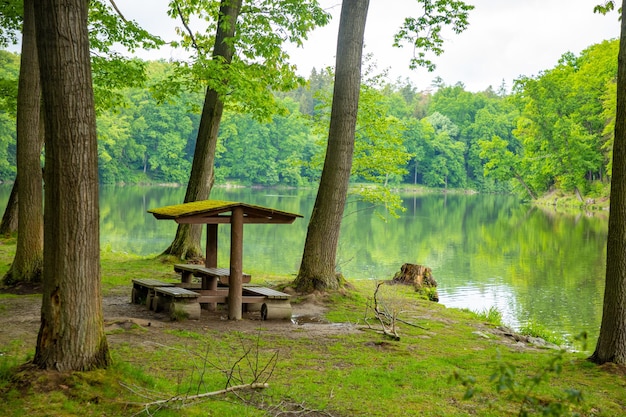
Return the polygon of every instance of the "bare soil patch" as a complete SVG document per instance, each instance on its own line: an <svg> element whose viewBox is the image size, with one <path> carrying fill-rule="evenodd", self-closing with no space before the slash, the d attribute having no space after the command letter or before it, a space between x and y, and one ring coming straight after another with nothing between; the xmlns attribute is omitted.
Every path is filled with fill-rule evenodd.
<svg viewBox="0 0 626 417"><path fill-rule="evenodd" d="M103 310L109 343L144 343L148 340L163 340L165 330L175 329L201 332L210 330L219 331L258 332L260 327L274 334L293 338L335 335L358 331L357 326L347 323L330 323L323 317L327 309L321 296L311 296L298 303L293 304L293 315L291 320L274 320L262 321L259 312L244 313L242 321L227 320L227 310L209 311L203 310L199 320L172 321L167 314L150 311L145 306L130 303L130 294L124 294L123 289L103 298ZM34 294L24 291L28 295L21 295L0 300L0 346L6 346L13 341L19 341L29 346L35 346L40 323L41 294ZM149 330L139 335L124 331L136 326ZM293 330L307 330L302 332Z"/></svg>

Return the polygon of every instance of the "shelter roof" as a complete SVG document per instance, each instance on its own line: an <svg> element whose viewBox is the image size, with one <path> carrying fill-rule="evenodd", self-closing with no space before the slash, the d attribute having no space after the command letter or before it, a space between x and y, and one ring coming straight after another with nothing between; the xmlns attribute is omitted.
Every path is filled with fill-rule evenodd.
<svg viewBox="0 0 626 417"><path fill-rule="evenodd" d="M163 207L148 210L148 212L153 214L157 219L170 219L174 220L178 223L197 224L209 224L230 223L230 218L233 210L240 207L243 211L244 217L244 223L280 223L289 224L302 215L287 212L261 206L239 202L235 202L216 200L205 200Z"/></svg>

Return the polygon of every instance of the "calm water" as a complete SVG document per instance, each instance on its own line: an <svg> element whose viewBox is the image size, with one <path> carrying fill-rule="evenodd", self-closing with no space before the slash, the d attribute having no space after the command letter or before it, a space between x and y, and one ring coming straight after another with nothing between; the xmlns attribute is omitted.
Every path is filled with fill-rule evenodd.
<svg viewBox="0 0 626 417"><path fill-rule="evenodd" d="M440 302L448 306L480 310L495 306L503 313L504 321L515 328L532 320L563 334L577 334L585 329L595 339L601 317L604 280L607 219L597 216L556 214L519 204L514 198L501 196L435 194L403 197L405 212L396 220L361 203L349 203L344 217L338 257L338 268L348 278L389 279L406 262L423 264L431 267L439 286ZM287 275L296 274L299 265L309 217L316 194L309 190L215 189L211 198L252 203L304 215L292 225L246 225L244 232L244 269L253 274L257 271ZM180 203L184 196L184 188L126 186L101 188L101 238L103 247L113 250L149 255L158 253L167 247L174 235L176 226L172 221L158 221L145 211L151 208ZM228 266L229 231L228 225L220 227L219 266ZM9 189L4 186L0 188L0 207L6 205Z"/></svg>

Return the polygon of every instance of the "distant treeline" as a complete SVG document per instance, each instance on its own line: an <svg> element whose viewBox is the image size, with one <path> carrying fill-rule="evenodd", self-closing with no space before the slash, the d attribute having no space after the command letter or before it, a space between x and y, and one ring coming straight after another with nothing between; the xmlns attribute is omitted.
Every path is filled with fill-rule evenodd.
<svg viewBox="0 0 626 417"><path fill-rule="evenodd" d="M449 85L437 79L429 91L419 91L408 79L390 82L382 77L367 77L362 90L353 173L354 181L390 184L418 184L430 187L470 188L482 191L518 191L528 196L537 196L553 188L594 196L604 193L610 176L615 104L618 40L592 45L578 56L565 53L556 66L537 75L518 79L509 91L505 85L476 93L465 91L463 84ZM238 182L245 185L282 185L297 186L315 183L321 174L332 92L333 74L329 69L312 71L305 85L290 92L275 95L275 114L261 121L232 104L226 110L221 126L216 162L216 182ZM130 88L120 91L123 104L98 111L99 172L102 183L186 182L190 171L204 91L167 92L163 84L171 85L173 63L148 62L148 84L142 88ZM19 56L0 50L0 181L12 180L15 175L15 103Z"/></svg>

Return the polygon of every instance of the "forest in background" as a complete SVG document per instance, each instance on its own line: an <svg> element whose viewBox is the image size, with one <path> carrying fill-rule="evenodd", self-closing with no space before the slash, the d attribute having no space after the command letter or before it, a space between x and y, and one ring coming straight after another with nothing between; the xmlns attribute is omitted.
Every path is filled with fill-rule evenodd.
<svg viewBox="0 0 626 417"><path fill-rule="evenodd" d="M372 65L365 71L361 95L352 181L391 186L414 184L430 187L472 189L483 192L515 192L532 199L556 188L587 198L607 196L610 177L615 109L618 40L612 40L591 46L579 54L565 53L554 68L546 70L535 76L518 78L510 90L504 85L476 93L465 90L462 84L448 85L442 80L435 80L429 90L420 90L407 79L390 81ZM147 73L145 85L120 89L115 94L97 98L99 175L102 183L186 183L190 172L204 90L176 85L176 64L162 61L144 62ZM273 186L304 186L317 183L322 168L332 94L333 73L331 69L314 70L301 86L287 93L274 93L273 114L255 114L233 103L226 110L221 124L216 161L216 183ZM0 181L12 181L15 176L15 116L19 55L0 50L0 176Z"/></svg>

